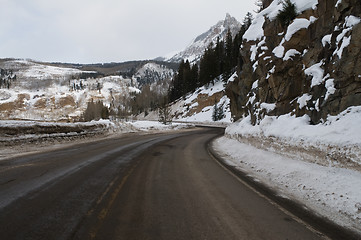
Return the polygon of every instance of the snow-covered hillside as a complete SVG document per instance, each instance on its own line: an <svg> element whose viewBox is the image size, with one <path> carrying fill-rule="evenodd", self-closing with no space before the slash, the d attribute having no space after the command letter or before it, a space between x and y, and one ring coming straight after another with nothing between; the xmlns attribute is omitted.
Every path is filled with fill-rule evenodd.
<svg viewBox="0 0 361 240"><path fill-rule="evenodd" d="M183 98L181 98L170 104L170 108L173 122L174 121L193 123L201 123L225 126L231 123L232 119L230 109L230 103L229 99L225 94L225 89L226 83L220 78L216 78L214 82L196 89L194 92L190 93ZM145 116L142 114L136 117L142 120L159 120L158 111L152 111ZM215 109L223 115L215 121L214 120ZM233 74L228 81L232 81L237 75Z"/></svg>
<svg viewBox="0 0 361 240"><path fill-rule="evenodd" d="M166 61L173 62L180 62L182 59L187 60L192 63L199 61L205 50L211 43L216 44L218 37L220 41L225 40L228 30L230 30L233 37L240 31L242 24L238 22L235 18L227 14L225 19L220 21L215 25L211 27L208 31L203 33L195 38L190 45L186 47L183 51L179 52L168 57L166 57Z"/></svg>
<svg viewBox="0 0 361 240"><path fill-rule="evenodd" d="M72 76L76 76L82 73L95 73L91 71L82 71L78 69L71 68L57 67L39 63L29 60L11 60L6 62L0 67L13 70L16 75L18 80L27 79L37 79L41 80L52 79L66 79Z"/></svg>
<svg viewBox="0 0 361 240"><path fill-rule="evenodd" d="M229 98L225 95L225 91L224 82L218 78L214 83L199 88L194 92L186 96L185 99L181 99L175 102L171 107L174 120L181 121L192 122L215 123L213 116L215 112L215 105L224 114L223 118L217 121L218 122L231 123L231 115L229 105Z"/></svg>
<svg viewBox="0 0 361 240"><path fill-rule="evenodd" d="M13 75L17 77L12 80L10 87L0 85L0 119L21 119L55 121L71 121L78 120L87 107L87 103L91 101L102 101L104 104L117 112L121 111L130 112L131 110L130 104L135 93L140 93L144 85L149 85L151 90L160 94L165 94L169 88L170 81L174 73L172 69L158 63L142 61L133 63L124 63L123 71L127 72L127 64L129 71L134 73L126 77L116 75L112 75L101 77L103 74L96 71L85 71L79 70L83 65L73 65L78 67L73 69L71 64L63 64L70 67L61 67L62 64L50 64L37 62L30 60L4 59L0 61L0 69L10 70ZM101 66L97 65L95 69L101 70ZM87 69L93 66L88 64ZM138 65L137 69L133 68Z"/></svg>
<svg viewBox="0 0 361 240"><path fill-rule="evenodd" d="M163 65L158 64L150 62L144 65L139 69L137 71L134 75L133 78L135 78L140 86L144 85L145 84L151 84L156 83L160 81L167 80L169 83L174 74L173 70L168 68Z"/></svg>
<svg viewBox="0 0 361 240"><path fill-rule="evenodd" d="M53 121L73 121L79 118L85 110L89 101L96 101L101 100L105 105L122 108L121 104L125 102L124 99L129 99L131 93L141 91L136 88L131 79L125 79L120 76L111 76L94 78L90 77L86 78L81 78L82 74L91 74L96 73L91 71L83 71L73 68L67 68L51 66L26 60L10 60L2 63L1 67L11 69L16 76L10 88L6 88L0 89L0 119L23 119Z"/></svg>
<svg viewBox="0 0 361 240"><path fill-rule="evenodd" d="M70 121L77 120L85 110L89 101L96 101L100 100L109 107L113 103L115 99L125 99L129 98L130 93L140 91L132 86L130 79L124 79L118 76L110 76L97 79L91 79L69 80L70 85L60 85L55 83L48 87L31 90L19 87L15 87L10 89L0 89L0 119L25 119L34 120L57 121ZM82 84L82 88L76 89Z"/></svg>

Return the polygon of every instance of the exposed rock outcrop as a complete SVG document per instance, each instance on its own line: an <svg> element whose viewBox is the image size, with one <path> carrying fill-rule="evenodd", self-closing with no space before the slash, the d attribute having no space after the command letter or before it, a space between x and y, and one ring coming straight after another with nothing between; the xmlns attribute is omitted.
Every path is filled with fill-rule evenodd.
<svg viewBox="0 0 361 240"><path fill-rule="evenodd" d="M361 6L358 0L312 0L306 1L292 0L298 12L297 18L293 20L289 26L283 28L276 17L278 12L282 9L282 4L277 0L272 2L268 1L264 10L260 12L245 35L241 53L244 64L238 79L228 85L227 94L231 100L231 110L235 120L247 115L252 115L252 121L254 125L266 115L281 115L290 113L299 116L307 114L315 125L330 115L336 115L351 106L361 105Z"/></svg>

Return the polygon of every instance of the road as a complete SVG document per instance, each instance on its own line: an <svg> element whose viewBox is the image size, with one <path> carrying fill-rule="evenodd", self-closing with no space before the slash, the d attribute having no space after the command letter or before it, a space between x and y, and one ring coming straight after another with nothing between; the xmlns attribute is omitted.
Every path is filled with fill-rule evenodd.
<svg viewBox="0 0 361 240"><path fill-rule="evenodd" d="M18 239L144 239L322 239L321 235L245 185L237 178L219 164L207 151L207 144L213 138L223 133L222 129L204 128L175 133L142 135L137 134L85 144L76 145L63 149L0 161L0 238L8 240Z"/></svg>

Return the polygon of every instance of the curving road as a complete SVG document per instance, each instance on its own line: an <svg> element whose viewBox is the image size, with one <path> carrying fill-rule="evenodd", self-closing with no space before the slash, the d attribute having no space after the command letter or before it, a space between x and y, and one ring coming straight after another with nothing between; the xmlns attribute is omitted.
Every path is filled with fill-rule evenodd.
<svg viewBox="0 0 361 240"><path fill-rule="evenodd" d="M287 214L276 205L252 190L219 164L208 152L207 147L210 140L223 133L222 129L205 128L175 133L146 135L132 135L85 144L76 145L64 149L7 160L0 161L0 238L8 240L19 239L154 239L322 239L323 236Z"/></svg>

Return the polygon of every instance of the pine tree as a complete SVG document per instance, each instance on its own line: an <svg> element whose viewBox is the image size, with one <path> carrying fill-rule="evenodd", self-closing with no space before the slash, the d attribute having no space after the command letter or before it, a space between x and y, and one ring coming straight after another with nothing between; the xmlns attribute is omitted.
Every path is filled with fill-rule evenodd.
<svg viewBox="0 0 361 240"><path fill-rule="evenodd" d="M231 30L228 30L226 38L225 47L225 57L226 59L225 64L225 68L223 72L223 78L225 81L231 76L233 68L237 65L236 64L234 61L234 50L233 46L234 44L232 35L230 31Z"/></svg>
<svg viewBox="0 0 361 240"><path fill-rule="evenodd" d="M277 16L277 18L280 22L283 28L289 25L296 17L297 16L296 5L294 4L289 0L284 0L282 3L283 7L282 10L280 10Z"/></svg>
<svg viewBox="0 0 361 240"><path fill-rule="evenodd" d="M212 119L214 121L218 121L218 108L216 100L213 108Z"/></svg>
<svg viewBox="0 0 361 240"><path fill-rule="evenodd" d="M253 20L254 19L252 14L251 12L247 12L247 13L243 21L242 27L244 28L244 32L248 30L248 29L251 25Z"/></svg>

